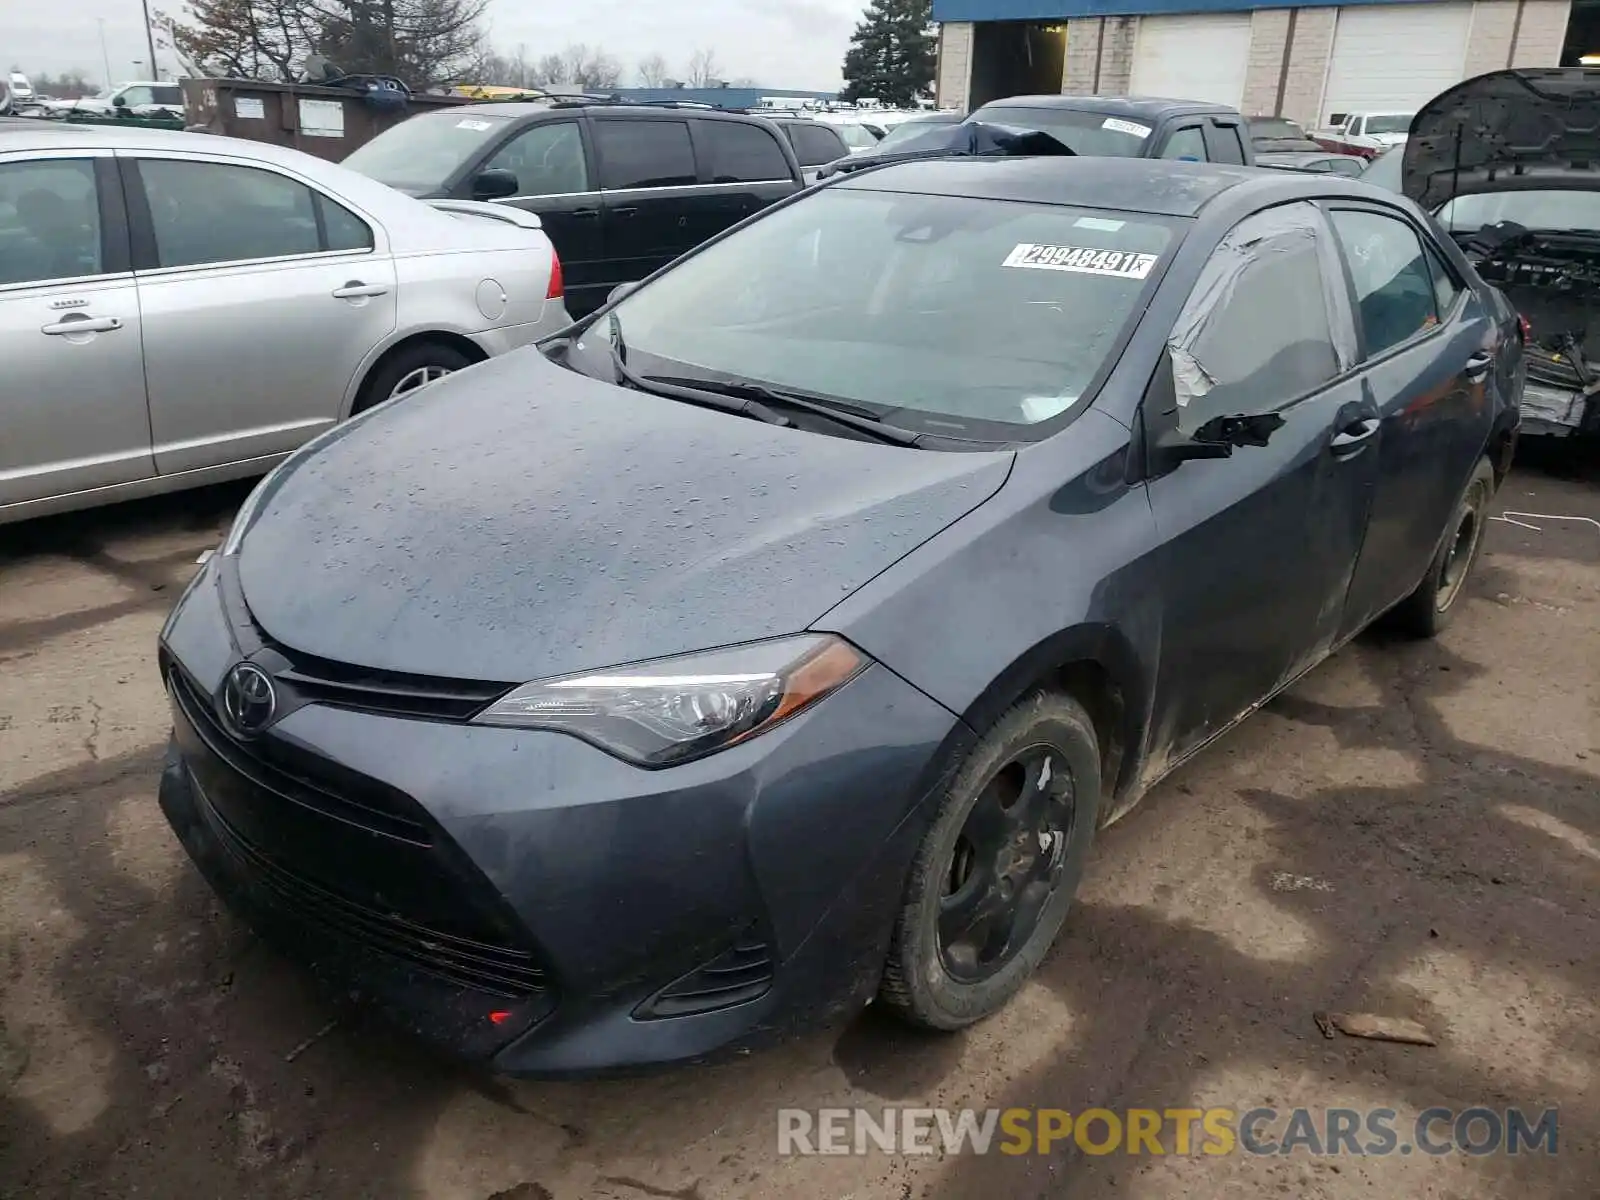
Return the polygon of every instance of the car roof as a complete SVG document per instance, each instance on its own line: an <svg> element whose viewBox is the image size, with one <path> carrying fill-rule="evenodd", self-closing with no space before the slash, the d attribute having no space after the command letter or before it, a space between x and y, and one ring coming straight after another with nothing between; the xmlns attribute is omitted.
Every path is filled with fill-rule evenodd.
<svg viewBox="0 0 1600 1200"><path fill-rule="evenodd" d="M1099 113L1110 116L1137 117L1152 119L1196 113L1221 112L1232 113L1236 111L1223 104L1193 100L1142 96L1109 97L1046 94L1013 96L989 102L982 109L1014 108L1055 109Z"/></svg>
<svg viewBox="0 0 1600 1200"><path fill-rule="evenodd" d="M270 143L203 133L108 125L89 125L33 118L16 125L0 126L0 151L65 148L100 149L135 149L209 152L238 155L293 168L303 168L309 156L300 151Z"/></svg>
<svg viewBox="0 0 1600 1200"><path fill-rule="evenodd" d="M1098 208L1173 217L1195 217L1204 207L1225 194L1260 193L1265 202L1284 202L1303 196L1352 189L1351 194L1372 196L1377 189L1353 186L1355 181L1329 174L1291 172L1233 165L1120 157L1042 156L1034 157L952 157L905 161L841 176L833 186L856 190L875 190Z"/></svg>
<svg viewBox="0 0 1600 1200"><path fill-rule="evenodd" d="M574 100L547 100L536 99L522 101L482 102L429 110L431 114L459 114L465 111L492 116L538 118L554 115L565 116L575 113L606 115L620 112L649 117L680 119L687 113L697 118L741 120L748 120L751 114L701 106L687 102L679 103L611 102L600 100L590 103Z"/></svg>

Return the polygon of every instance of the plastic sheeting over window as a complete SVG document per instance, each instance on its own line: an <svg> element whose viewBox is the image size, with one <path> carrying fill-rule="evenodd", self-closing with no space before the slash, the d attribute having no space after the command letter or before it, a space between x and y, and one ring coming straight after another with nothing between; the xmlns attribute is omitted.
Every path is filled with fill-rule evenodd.
<svg viewBox="0 0 1600 1200"><path fill-rule="evenodd" d="M1192 429L1217 416L1268 413L1335 378L1355 361L1354 331L1333 236L1318 208L1309 203L1295 203L1256 214L1234 227L1213 253L1168 340L1181 428Z"/></svg>

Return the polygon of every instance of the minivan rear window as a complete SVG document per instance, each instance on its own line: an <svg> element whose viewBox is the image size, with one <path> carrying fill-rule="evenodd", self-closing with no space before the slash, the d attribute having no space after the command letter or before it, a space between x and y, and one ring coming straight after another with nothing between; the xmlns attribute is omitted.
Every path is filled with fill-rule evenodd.
<svg viewBox="0 0 1600 1200"><path fill-rule="evenodd" d="M362 145L341 161L342 165L399 190L417 195L442 189L447 181L490 143L503 135L512 118L475 112L468 107L412 116Z"/></svg>

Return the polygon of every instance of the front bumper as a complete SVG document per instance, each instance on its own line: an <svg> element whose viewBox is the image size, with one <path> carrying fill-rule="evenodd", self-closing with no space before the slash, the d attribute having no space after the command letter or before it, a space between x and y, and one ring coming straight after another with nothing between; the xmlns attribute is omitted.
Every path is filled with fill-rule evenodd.
<svg viewBox="0 0 1600 1200"><path fill-rule="evenodd" d="M575 1075L688 1061L757 1044L855 1010L874 994L908 867L945 769L970 739L957 719L885 668L873 667L813 710L750 743L670 770L641 771L568 736L378 715L314 703L291 712L257 740L234 740L215 713L214 698L228 663L219 640L221 615L201 578L169 623L163 656L173 700L175 734L159 793L166 817L209 882L263 938L446 1052L520 1075Z"/></svg>

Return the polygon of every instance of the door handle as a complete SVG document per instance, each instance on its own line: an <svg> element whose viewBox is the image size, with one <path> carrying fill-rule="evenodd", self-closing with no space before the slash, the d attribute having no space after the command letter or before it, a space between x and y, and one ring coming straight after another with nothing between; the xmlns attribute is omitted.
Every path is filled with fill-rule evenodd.
<svg viewBox="0 0 1600 1200"><path fill-rule="evenodd" d="M1330 444L1332 450L1337 453L1357 448L1377 433L1381 425L1380 418L1368 416L1355 421L1339 430L1332 438Z"/></svg>
<svg viewBox="0 0 1600 1200"><path fill-rule="evenodd" d="M599 216L599 210L596 208L579 208L570 211L567 215L574 219L591 219Z"/></svg>
<svg viewBox="0 0 1600 1200"><path fill-rule="evenodd" d="M1480 382L1489 374L1494 362L1493 355L1487 351L1478 351L1467 359L1464 374L1469 382Z"/></svg>
<svg viewBox="0 0 1600 1200"><path fill-rule="evenodd" d="M379 284L367 285L358 280L354 280L341 287L337 288L331 293L333 297L342 299L353 298L367 298L385 295L389 289L386 285Z"/></svg>
<svg viewBox="0 0 1600 1200"><path fill-rule="evenodd" d="M609 210L612 215L620 217L625 216L633 216L637 214L639 210L637 206L623 206L619 207L614 207Z"/></svg>
<svg viewBox="0 0 1600 1200"><path fill-rule="evenodd" d="M51 336L73 335L77 334L110 332L120 330L124 324L120 319L113 317L91 317L80 314L72 314L57 322L41 326L41 333Z"/></svg>

